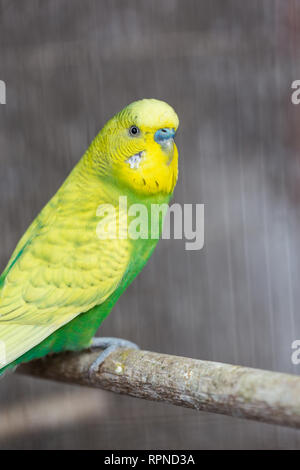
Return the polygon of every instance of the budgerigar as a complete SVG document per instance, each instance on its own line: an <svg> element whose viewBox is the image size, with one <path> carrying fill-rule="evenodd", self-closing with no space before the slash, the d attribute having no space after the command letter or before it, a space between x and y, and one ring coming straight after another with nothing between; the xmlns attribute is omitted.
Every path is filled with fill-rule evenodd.
<svg viewBox="0 0 300 470"><path fill-rule="evenodd" d="M32 223L19 242L0 278L0 375L19 364L48 354L69 350L79 350L93 345L107 348L108 353L114 347L127 345L126 341L111 338L93 341L94 334L120 296L141 270L151 255L159 237L131 237L122 222L133 204L142 204L150 215L152 204L168 204L175 187L178 173L178 152L173 139L179 123L177 114L167 103L154 99L144 99L130 104L108 121L60 188ZM115 209L117 217L105 215L107 237L99 234L99 224L104 216L100 209L109 206ZM118 229L114 238L110 233L116 225ZM126 206L120 206L120 197L126 200ZM158 232L161 233L161 219Z"/></svg>

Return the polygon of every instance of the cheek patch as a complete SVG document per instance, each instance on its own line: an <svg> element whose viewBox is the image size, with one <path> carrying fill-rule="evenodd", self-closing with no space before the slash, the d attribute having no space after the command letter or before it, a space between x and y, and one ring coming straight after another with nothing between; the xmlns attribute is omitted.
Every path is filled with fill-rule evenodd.
<svg viewBox="0 0 300 470"><path fill-rule="evenodd" d="M138 169L140 165L144 152L142 151L132 156L128 159L125 162L129 164L131 169Z"/></svg>

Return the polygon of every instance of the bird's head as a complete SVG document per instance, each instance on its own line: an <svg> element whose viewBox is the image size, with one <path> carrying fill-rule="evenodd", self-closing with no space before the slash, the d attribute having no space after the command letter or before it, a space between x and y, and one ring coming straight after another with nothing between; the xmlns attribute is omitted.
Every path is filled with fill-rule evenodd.
<svg viewBox="0 0 300 470"><path fill-rule="evenodd" d="M142 194L154 194L159 193L172 194L177 180L178 152L174 141L174 137L179 124L178 116L169 104L155 99L144 99L130 104L112 118L104 127L94 142L96 149L103 148L104 152L101 157L101 170L120 185L124 185Z"/></svg>

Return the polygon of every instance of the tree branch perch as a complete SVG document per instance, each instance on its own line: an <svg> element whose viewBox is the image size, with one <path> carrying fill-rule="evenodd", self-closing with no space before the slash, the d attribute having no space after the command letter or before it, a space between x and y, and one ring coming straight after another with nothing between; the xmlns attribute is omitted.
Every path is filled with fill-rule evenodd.
<svg viewBox="0 0 300 470"><path fill-rule="evenodd" d="M51 356L20 366L18 372L41 378L94 387L149 400L164 402L194 409L291 427L300 428L300 377L281 373L266 371L238 366L155 353L147 351L119 349L112 353L92 376L89 375L89 368L100 352L86 350L79 353L67 353Z"/></svg>

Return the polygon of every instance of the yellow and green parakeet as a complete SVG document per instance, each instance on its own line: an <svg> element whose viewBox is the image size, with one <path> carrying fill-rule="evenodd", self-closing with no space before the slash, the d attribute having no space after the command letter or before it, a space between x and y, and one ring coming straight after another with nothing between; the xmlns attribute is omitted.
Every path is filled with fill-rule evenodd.
<svg viewBox="0 0 300 470"><path fill-rule="evenodd" d="M178 171L178 153L173 139L179 123L177 115L171 106L164 102L153 99L144 99L130 104L108 121L60 188L32 223L17 245L0 279L0 343L2 354L0 358L0 375L19 364L52 353L69 350L79 350L92 345L106 346L108 352L114 345L114 340L109 338L92 343L94 334L122 293L144 266L154 249L159 238L123 236L108 237L98 236L99 208L109 205L116 210L118 223L127 215L126 211L133 204L142 204L150 214L152 204L164 204L169 202L176 184ZM120 209L119 198L126 197L127 209ZM126 341L118 340L116 346L126 346Z"/></svg>

